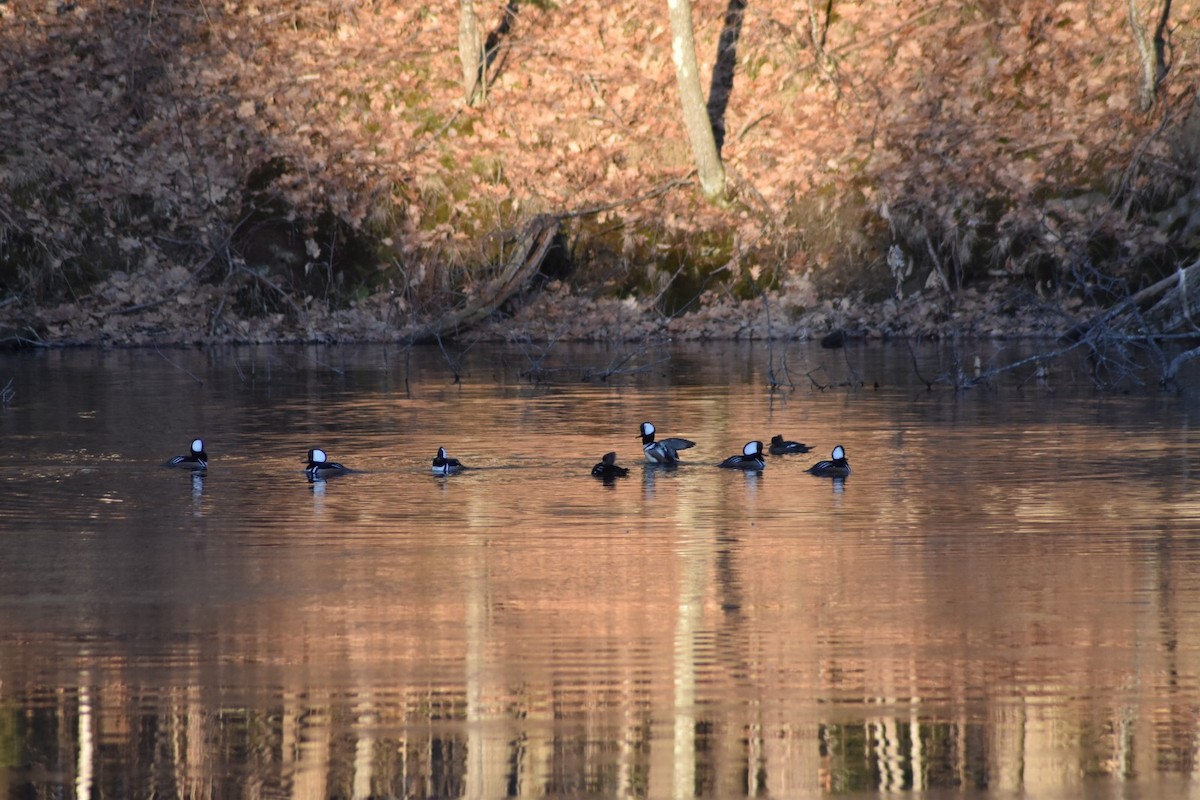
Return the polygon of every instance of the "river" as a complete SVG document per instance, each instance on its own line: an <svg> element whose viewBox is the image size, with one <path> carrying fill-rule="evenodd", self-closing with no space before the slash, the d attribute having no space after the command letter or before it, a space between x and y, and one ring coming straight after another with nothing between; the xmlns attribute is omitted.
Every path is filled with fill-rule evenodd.
<svg viewBox="0 0 1200 800"><path fill-rule="evenodd" d="M922 382L956 362L945 346L863 345L829 352L806 344L771 351L760 343L629 350L595 346L376 347L60 350L0 355L0 383L13 391L0 416L0 788L10 797L360 798L882 796L1154 797L1195 792L1200 756L1200 514L1195 397L1144 390L1098 393L1084 374L1060 366L1039 380L1019 370L990 386L961 391ZM716 469L718 461L776 433L813 446L807 455L768 456L763 472ZM637 435L641 421L696 442L676 469L645 465ZM306 451L316 446L355 471L323 482L305 478ZM853 470L844 481L806 474L804 470L842 444ZM202 436L211 462L204 474L161 466ZM440 445L472 469L437 478L429 464ZM606 483L589 472L608 450L630 474ZM786 355L791 386L772 391L767 370ZM984 367L1010 356L1011 345L982 345Z"/></svg>

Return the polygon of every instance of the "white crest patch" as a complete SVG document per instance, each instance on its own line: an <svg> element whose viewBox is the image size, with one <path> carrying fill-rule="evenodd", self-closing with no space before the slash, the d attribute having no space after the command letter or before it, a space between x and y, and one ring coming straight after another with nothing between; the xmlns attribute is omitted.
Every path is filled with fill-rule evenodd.
<svg viewBox="0 0 1200 800"><path fill-rule="evenodd" d="M845 452L842 446L837 445L832 452L832 459L836 460L845 458Z"/></svg>

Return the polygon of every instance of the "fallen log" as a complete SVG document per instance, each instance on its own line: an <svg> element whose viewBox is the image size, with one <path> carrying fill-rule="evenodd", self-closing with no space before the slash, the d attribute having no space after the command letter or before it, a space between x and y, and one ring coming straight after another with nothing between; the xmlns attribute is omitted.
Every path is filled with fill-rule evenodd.
<svg viewBox="0 0 1200 800"><path fill-rule="evenodd" d="M1095 330L1111 330L1122 317L1137 312L1142 320L1153 322L1156 333L1173 333L1186 322L1193 332L1200 334L1193 322L1191 308L1200 298L1200 260L1121 300L1103 312L1075 326L1064 335L1065 340L1073 342L1086 338Z"/></svg>
<svg viewBox="0 0 1200 800"><path fill-rule="evenodd" d="M498 275L482 286L460 306L441 315L414 336L413 343L428 343L460 335L484 320L517 293L525 288L538 272L559 231L560 219L552 215L539 215L529 222L518 237L512 253Z"/></svg>

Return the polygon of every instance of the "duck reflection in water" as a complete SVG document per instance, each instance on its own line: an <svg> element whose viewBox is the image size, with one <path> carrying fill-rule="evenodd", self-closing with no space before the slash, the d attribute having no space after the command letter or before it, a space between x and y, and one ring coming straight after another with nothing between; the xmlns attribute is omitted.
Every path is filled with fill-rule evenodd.
<svg viewBox="0 0 1200 800"><path fill-rule="evenodd" d="M323 517L326 511L327 485L327 480L324 478L315 478L309 477L309 484L312 495L312 512L315 517Z"/></svg>
<svg viewBox="0 0 1200 800"><path fill-rule="evenodd" d="M648 499L653 498L655 490L656 481L660 479L665 480L671 480L677 478L680 473L680 463L660 463L646 462L643 466L643 496Z"/></svg>
<svg viewBox="0 0 1200 800"><path fill-rule="evenodd" d="M202 510L201 501L203 496L204 484L206 473L204 470L195 470L191 473L192 483L192 514L197 517L202 516Z"/></svg>

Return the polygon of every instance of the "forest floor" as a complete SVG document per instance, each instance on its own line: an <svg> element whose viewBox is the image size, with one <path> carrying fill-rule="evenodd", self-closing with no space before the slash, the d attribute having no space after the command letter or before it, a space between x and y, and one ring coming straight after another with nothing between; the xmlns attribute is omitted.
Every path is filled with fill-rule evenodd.
<svg viewBox="0 0 1200 800"><path fill-rule="evenodd" d="M1155 30L1160 4L1098 4L1084 0L949 3L942 0L746 4L735 32L733 91L720 114L729 199L715 206L701 199L679 108L665 6L650 14L641 0L475 4L494 47L483 102L464 104L457 44L460 4L364 0L280 4L7 0L0 11L0 341L44 345L310 341L410 341L430 333L492 339L719 339L752 337L1053 336L1200 255L1200 115L1196 101L1200 0L1177 0L1171 7L1168 69L1145 106L1144 65L1128 9L1143 32ZM469 330L437 325L488 293L531 220L550 215L561 224L556 252ZM722 33L730 34L727 0L693 0L702 77L709 82Z"/></svg>

